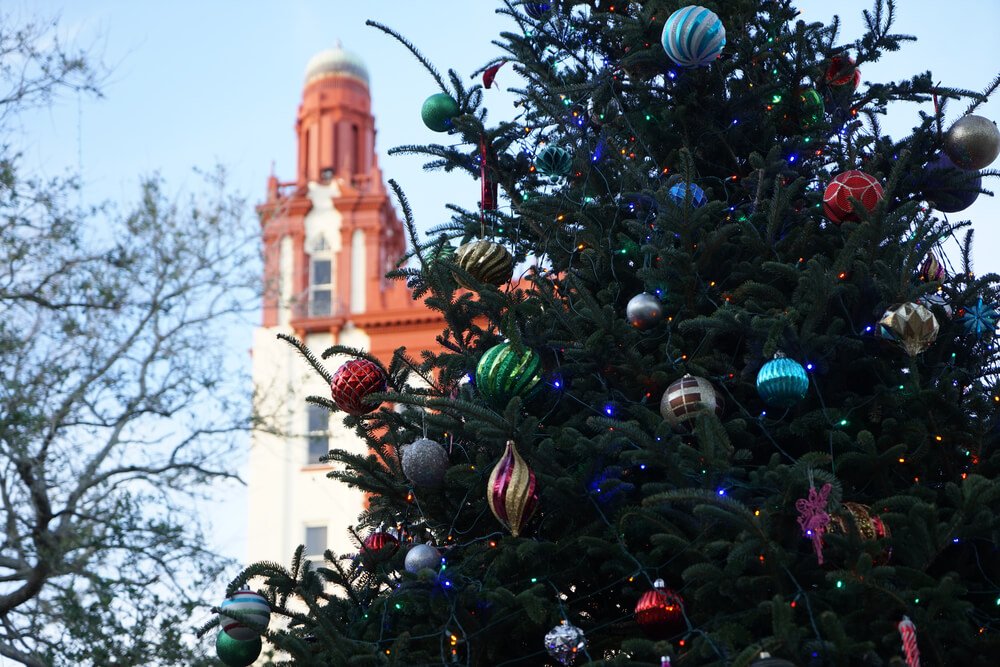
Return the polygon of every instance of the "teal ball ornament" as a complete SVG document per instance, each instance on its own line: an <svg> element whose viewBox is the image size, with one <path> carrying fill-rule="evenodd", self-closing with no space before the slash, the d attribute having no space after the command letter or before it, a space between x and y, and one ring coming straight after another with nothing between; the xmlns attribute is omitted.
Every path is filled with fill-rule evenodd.
<svg viewBox="0 0 1000 667"><path fill-rule="evenodd" d="M690 205L694 208L699 208L707 203L707 195L697 184L680 182L672 186L668 192L668 196L671 201L678 206L683 206L687 200L690 195Z"/></svg>
<svg viewBox="0 0 1000 667"><path fill-rule="evenodd" d="M241 621L247 621L254 625L266 628L269 622L271 610L268 600L262 595L247 588L236 591L221 603L220 608L219 620L221 629L234 639L244 641L252 639L260 634L254 627L246 625Z"/></svg>
<svg viewBox="0 0 1000 667"><path fill-rule="evenodd" d="M260 655L262 648L262 639L257 635L253 639L245 640L234 639L224 631L220 631L216 638L216 652L219 659L226 665L230 667L249 667Z"/></svg>
<svg viewBox="0 0 1000 667"><path fill-rule="evenodd" d="M758 373L756 383L758 393L764 402L771 406L788 408L794 405L804 398L808 390L809 382L808 376L804 367L796 361L779 352L772 360L764 364Z"/></svg>
<svg viewBox="0 0 1000 667"><path fill-rule="evenodd" d="M535 167L537 172L548 177L553 180L557 180L569 174L572 167L572 154L567 149L554 145L549 145L537 153L535 160Z"/></svg>
<svg viewBox="0 0 1000 667"><path fill-rule="evenodd" d="M720 56L726 43L726 32L723 23L715 13L704 7L693 5L676 10L666 21L661 37L661 43L668 56L681 67L696 67L709 65Z"/></svg>
<svg viewBox="0 0 1000 667"><path fill-rule="evenodd" d="M424 102L421 109L421 117L425 125L434 132L445 132L451 129L453 125L453 120L460 112L459 106L456 100L446 93L437 93L427 98Z"/></svg>
<svg viewBox="0 0 1000 667"><path fill-rule="evenodd" d="M475 376L477 390L488 402L498 407L504 406L516 395L526 401L533 397L541 387L541 361L539 355L529 348L517 349L510 343L504 343L492 347L484 353L477 365Z"/></svg>

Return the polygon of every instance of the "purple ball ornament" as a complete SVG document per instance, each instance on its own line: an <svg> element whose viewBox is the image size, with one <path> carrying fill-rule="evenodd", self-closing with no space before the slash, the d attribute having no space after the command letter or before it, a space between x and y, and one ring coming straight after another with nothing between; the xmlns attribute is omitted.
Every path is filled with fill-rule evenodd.
<svg viewBox="0 0 1000 667"><path fill-rule="evenodd" d="M958 212L966 209L976 201L982 188L982 179L979 173L959 169L946 154L943 153L926 165L922 175L921 190L923 198L936 210L946 213Z"/></svg>

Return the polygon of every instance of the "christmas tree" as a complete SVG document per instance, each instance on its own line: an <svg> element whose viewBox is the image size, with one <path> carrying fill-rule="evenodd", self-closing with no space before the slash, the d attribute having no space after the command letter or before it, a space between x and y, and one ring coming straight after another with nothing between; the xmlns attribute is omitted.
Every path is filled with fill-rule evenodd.
<svg viewBox="0 0 1000 667"><path fill-rule="evenodd" d="M507 2L498 9L510 28L497 38L505 56L475 72L473 86L453 72L443 78L400 33L379 25L424 63L441 90L424 103L422 118L443 142L395 149L431 157L431 168L467 171L482 189L480 210L453 209L453 219L420 238L402 192L395 189L413 241L412 264L393 273L446 319L438 353L414 358L401 348L387 365L357 349L310 350L288 339L331 385L332 397L310 397L355 427L371 445L368 457L335 450L331 484L349 484L370 496L369 508L357 523L358 553L248 566L227 593L249 582L288 623L263 634L294 665L392 665L889 665L991 665L1000 661L1000 453L1000 400L995 342L999 277L971 273L969 223L953 217L979 195L1000 146L996 125L975 113L1000 80L978 93L937 84L929 72L891 83L861 82L864 65L904 46L909 37L893 34L894 2L877 0L859 40L842 41L837 24L804 23L789 0L731 0L687 7L675 0ZM492 124L483 104L501 66L521 76L517 119ZM890 138L879 125L889 106L905 102L915 124L908 137ZM268 622L251 609L228 620L252 644ZM331 370L320 359L347 353L355 359Z"/></svg>

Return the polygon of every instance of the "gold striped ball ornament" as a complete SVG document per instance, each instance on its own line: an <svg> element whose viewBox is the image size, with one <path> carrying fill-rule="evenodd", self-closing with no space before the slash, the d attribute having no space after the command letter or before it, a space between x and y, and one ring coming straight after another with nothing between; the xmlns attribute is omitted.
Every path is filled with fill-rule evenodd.
<svg viewBox="0 0 1000 667"><path fill-rule="evenodd" d="M513 258L510 252L500 244L485 240L477 240L466 243L458 248L453 262L478 282L500 286L510 281L513 275ZM454 277L459 284L468 289L474 289L475 285L471 284L461 275L455 272Z"/></svg>
<svg viewBox="0 0 1000 667"><path fill-rule="evenodd" d="M513 397L518 396L526 401L533 397L541 387L541 361L539 355L530 348L517 349L510 343L504 343L492 347L486 351L477 365L475 379L478 392L493 405L500 407L505 406Z"/></svg>
<svg viewBox="0 0 1000 667"><path fill-rule="evenodd" d="M672 427L676 428L685 422L695 418L700 414L709 412L722 413L724 406L723 400L710 382L703 378L686 374L668 387L661 400L660 407L661 415Z"/></svg>

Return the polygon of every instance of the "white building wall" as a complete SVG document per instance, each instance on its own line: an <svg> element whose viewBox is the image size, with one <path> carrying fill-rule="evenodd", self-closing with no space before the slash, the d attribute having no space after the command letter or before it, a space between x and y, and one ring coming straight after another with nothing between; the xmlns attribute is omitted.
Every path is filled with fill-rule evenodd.
<svg viewBox="0 0 1000 667"><path fill-rule="evenodd" d="M275 338L277 333L293 333L287 327L257 328L254 335L253 358L253 378L258 394L257 408L276 432L256 432L252 437L248 476L249 518L247 562L269 560L288 565L296 547L305 542L305 527L327 525L328 548L340 554L358 551L346 527L355 524L363 508L364 498L361 493L326 477L333 467L324 464L308 465L307 421L306 396L330 397L330 389L289 344ZM330 334L311 334L305 343L318 355L335 342L367 350L370 338L362 331L347 324L336 342ZM361 453L367 452L365 443L351 430L343 426L343 413L333 413L330 422L330 447ZM345 359L333 357L323 363L334 372Z"/></svg>

